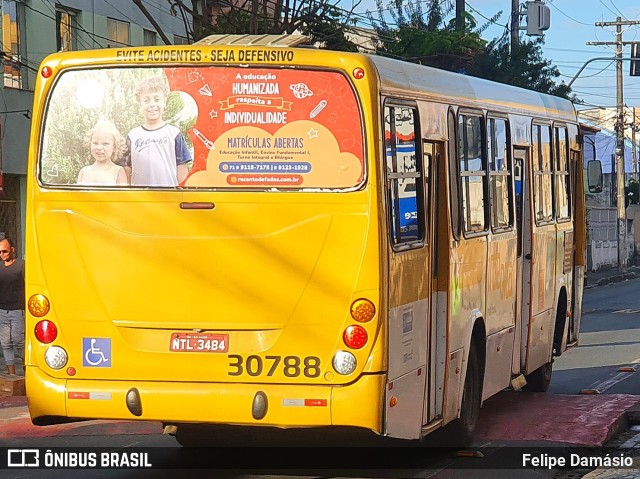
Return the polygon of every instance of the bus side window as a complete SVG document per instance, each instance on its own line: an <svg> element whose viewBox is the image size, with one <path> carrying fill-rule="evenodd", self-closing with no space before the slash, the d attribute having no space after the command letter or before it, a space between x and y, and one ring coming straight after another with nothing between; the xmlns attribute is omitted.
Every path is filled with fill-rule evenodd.
<svg viewBox="0 0 640 479"><path fill-rule="evenodd" d="M489 169L489 188L491 197L490 208L491 227L493 231L505 230L513 226L512 191L511 186L512 166L508 124L505 119L497 118L488 118L488 147Z"/></svg>
<svg viewBox="0 0 640 479"><path fill-rule="evenodd" d="M587 164L587 169L588 191L591 193L601 193L603 189L603 178L601 162L598 160L590 160Z"/></svg>
<svg viewBox="0 0 640 479"><path fill-rule="evenodd" d="M384 114L385 156L387 177L388 203L391 241L394 247L424 241L424 195L422 177L422 162L418 151L416 138L417 114L414 108L403 106L385 106Z"/></svg>
<svg viewBox="0 0 640 479"><path fill-rule="evenodd" d="M461 189L463 229L465 233L479 233L487 230L487 183L486 160L483 137L484 119L479 115L463 114L458 116L458 150L459 170Z"/></svg>
<svg viewBox="0 0 640 479"><path fill-rule="evenodd" d="M552 222L554 218L553 195L553 180L551 138L551 127L547 125L534 124L532 137L533 151L534 201L534 208L536 223L541 224Z"/></svg>
<svg viewBox="0 0 640 479"><path fill-rule="evenodd" d="M569 156L567 129L563 127L555 127L556 150L555 187L556 197L557 217L560 221L569 219L571 215L570 200L571 193L570 188L569 161L568 154Z"/></svg>

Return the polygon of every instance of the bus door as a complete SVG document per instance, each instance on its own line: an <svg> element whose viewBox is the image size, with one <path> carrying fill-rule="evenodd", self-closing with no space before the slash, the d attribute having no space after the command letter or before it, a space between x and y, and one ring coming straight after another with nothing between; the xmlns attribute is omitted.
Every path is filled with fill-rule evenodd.
<svg viewBox="0 0 640 479"><path fill-rule="evenodd" d="M532 248L531 237L531 217L529 167L529 148L515 146L514 151L514 171L515 189L516 223L518 238L517 250L518 254L517 269L517 279L516 332L512 368L514 374L520 373L526 362L526 349L529 325L531 293L531 252Z"/></svg>
<svg viewBox="0 0 640 479"><path fill-rule="evenodd" d="M437 367L445 364L447 324L446 317L447 300L446 295L438 294L437 288L439 245L436 233L437 223L440 217L438 212L439 194L446 193L438 191L438 172L442 162L443 144L431 142L423 142L423 156L426 190L426 218L432 220L427 222L427 251L430 256L431 280L431 298L429 306L427 337L427 364L423 424L429 424L442 416L442 409L444 385L444 367Z"/></svg>
<svg viewBox="0 0 640 479"><path fill-rule="evenodd" d="M569 324L568 343L571 344L577 343L579 336L582 307L582 297L584 289L584 252L585 248L583 243L579 238L586 238L585 226L584 209L583 159L580 151L571 149L570 154L571 188L570 187L572 205L571 210L573 213L573 234L574 242L573 261L572 300L572 313Z"/></svg>
<svg viewBox="0 0 640 479"><path fill-rule="evenodd" d="M429 212L430 204L428 200L430 193L429 171L432 160L422 150L417 109L412 105L386 103L384 110L386 189L388 244L388 371L385 398L384 434L397 438L416 439L420 437L423 416L427 355L427 339L429 326L431 266L430 253L431 222Z"/></svg>

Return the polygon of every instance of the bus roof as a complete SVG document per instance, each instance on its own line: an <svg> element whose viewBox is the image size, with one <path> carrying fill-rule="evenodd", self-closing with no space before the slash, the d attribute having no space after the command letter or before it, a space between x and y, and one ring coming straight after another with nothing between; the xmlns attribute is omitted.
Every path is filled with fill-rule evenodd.
<svg viewBox="0 0 640 479"><path fill-rule="evenodd" d="M385 94L408 90L427 97L463 106L493 108L503 111L517 110L531 112L538 111L548 116L576 122L576 113L572 102L566 99L488 80L380 56L374 55L367 55L375 65L379 76L381 89Z"/></svg>
<svg viewBox="0 0 640 479"><path fill-rule="evenodd" d="M303 35L298 35L294 34L288 35L266 34L262 35L240 34L219 34L217 35L210 35L194 42L194 45L205 45L250 46L290 47L303 45L312 43L310 37Z"/></svg>

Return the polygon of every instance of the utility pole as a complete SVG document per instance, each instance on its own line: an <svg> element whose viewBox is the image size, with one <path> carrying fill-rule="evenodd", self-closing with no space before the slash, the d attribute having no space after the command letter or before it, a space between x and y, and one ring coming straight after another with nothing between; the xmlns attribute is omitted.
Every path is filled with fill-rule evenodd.
<svg viewBox="0 0 640 479"><path fill-rule="evenodd" d="M465 0L456 0L456 30L460 32L465 31Z"/></svg>
<svg viewBox="0 0 640 479"><path fill-rule="evenodd" d="M511 38L511 51L512 56L517 49L519 45L520 16L520 7L519 0L511 0L511 20L510 24Z"/></svg>
<svg viewBox="0 0 640 479"><path fill-rule="evenodd" d="M625 140L624 113L623 86L622 63L623 46L633 42L623 42L622 37L622 26L629 25L639 25L640 21L624 21L618 16L615 22L597 22L595 25L599 27L612 26L616 26L616 42L588 42L587 45L616 45L616 51L615 57L616 65L616 87L617 91L616 112L616 148L615 152L616 158L616 186L617 192L616 196L617 214L618 242L618 270L622 272L626 271L628 257L626 245L626 228L625 194L624 190L625 182L625 164L624 160Z"/></svg>

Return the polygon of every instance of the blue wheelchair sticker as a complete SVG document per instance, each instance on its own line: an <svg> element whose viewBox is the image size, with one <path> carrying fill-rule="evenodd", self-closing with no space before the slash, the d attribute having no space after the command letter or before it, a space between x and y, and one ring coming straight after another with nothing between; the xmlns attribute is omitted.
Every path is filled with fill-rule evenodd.
<svg viewBox="0 0 640 479"><path fill-rule="evenodd" d="M83 344L82 350L83 352L83 366L88 367L111 367L111 338L82 338Z"/></svg>

